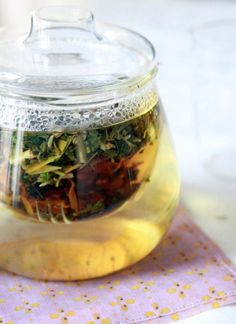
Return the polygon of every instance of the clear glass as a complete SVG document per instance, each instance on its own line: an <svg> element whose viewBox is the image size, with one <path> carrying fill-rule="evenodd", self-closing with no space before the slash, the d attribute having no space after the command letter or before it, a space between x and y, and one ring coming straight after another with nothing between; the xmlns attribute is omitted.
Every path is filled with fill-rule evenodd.
<svg viewBox="0 0 236 324"><path fill-rule="evenodd" d="M113 89L112 95L110 86L96 89L96 92L81 95L78 87L78 95L55 98L39 97L12 93L0 92L0 205L1 209L0 226L0 267L7 270L36 279L59 280L77 280L99 277L122 269L140 260L155 248L169 227L179 196L179 178L176 160L167 124L155 84L153 69L147 69L145 74L130 80L129 86L125 83Z"/></svg>
<svg viewBox="0 0 236 324"><path fill-rule="evenodd" d="M235 157L236 155L236 139L235 123L236 119L235 110L236 94L235 90L236 78L236 20L226 20L212 21L198 26L192 29L192 34L194 43L195 57L194 92L195 116L196 136L202 148L208 151L208 159L206 165L209 171L218 177L229 180L236 179Z"/></svg>
<svg viewBox="0 0 236 324"><path fill-rule="evenodd" d="M25 132L21 130L1 128L0 133L0 189L1 209L0 232L0 267L32 278L58 280L72 280L93 278L108 274L128 266L138 261L148 254L160 241L169 226L177 203L179 192L179 180L175 155L162 109L160 104L150 106L145 114L136 116L131 120L125 120L118 124L85 131L37 132ZM71 160L66 157L74 155ZM86 161L82 158L87 155ZM87 153L82 156L85 149Z"/></svg>

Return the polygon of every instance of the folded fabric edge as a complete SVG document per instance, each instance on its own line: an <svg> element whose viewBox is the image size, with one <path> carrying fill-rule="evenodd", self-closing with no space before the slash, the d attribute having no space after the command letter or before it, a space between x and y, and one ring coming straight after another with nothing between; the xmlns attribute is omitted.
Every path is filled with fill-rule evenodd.
<svg viewBox="0 0 236 324"><path fill-rule="evenodd" d="M130 320L125 322L121 321L113 322L110 324L136 324L140 323L155 324L166 324L181 320L207 311L210 310L236 303L236 290L233 295L230 295L220 299L218 298L214 298L210 301L206 303L202 302L186 308L182 309L177 309L165 314L158 314L150 316L151 312L146 312L147 319L138 319Z"/></svg>

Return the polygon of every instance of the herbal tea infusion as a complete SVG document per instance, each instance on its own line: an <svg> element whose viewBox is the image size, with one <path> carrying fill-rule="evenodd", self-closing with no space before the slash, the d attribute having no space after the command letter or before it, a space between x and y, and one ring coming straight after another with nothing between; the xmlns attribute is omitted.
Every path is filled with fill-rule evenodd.
<svg viewBox="0 0 236 324"><path fill-rule="evenodd" d="M75 132L55 132L49 133L16 131L0 128L0 200L15 209L17 216L24 215L33 220L40 221L63 222L67 223L98 215L103 215L124 203L141 187L150 180L152 170L157 150L160 127L158 120L158 108L155 107L143 115L116 125L108 127Z"/></svg>
<svg viewBox="0 0 236 324"><path fill-rule="evenodd" d="M110 274L127 267L142 259L156 247L167 230L172 219L179 197L179 178L174 149L155 82L157 69L155 49L147 39L137 33L118 26L95 22L93 15L76 7L51 7L39 9L32 15L30 33L18 39L3 41L5 33L0 40L0 268L35 279L68 281L94 278Z"/></svg>

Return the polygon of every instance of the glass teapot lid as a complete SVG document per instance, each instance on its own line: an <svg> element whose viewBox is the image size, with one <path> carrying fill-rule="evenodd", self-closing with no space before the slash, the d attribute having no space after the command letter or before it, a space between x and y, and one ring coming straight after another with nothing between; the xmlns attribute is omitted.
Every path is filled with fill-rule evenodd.
<svg viewBox="0 0 236 324"><path fill-rule="evenodd" d="M62 7L48 7L40 9L32 14L31 28L28 36L15 40L8 40L0 43L0 89L17 94L43 98L62 98L68 96L86 95L120 89L125 87L144 83L152 77L156 70L155 57L155 51L151 43L139 34L117 26L95 22L92 13L85 11L73 6Z"/></svg>

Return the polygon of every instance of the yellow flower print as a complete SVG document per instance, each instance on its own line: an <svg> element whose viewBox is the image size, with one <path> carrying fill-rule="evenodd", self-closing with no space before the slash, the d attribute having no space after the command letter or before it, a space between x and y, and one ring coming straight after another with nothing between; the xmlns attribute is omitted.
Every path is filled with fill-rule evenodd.
<svg viewBox="0 0 236 324"><path fill-rule="evenodd" d="M81 294L79 297L75 297L74 300L79 302L83 302L85 304L89 304L93 302L93 301L97 299L97 296L89 296L86 294Z"/></svg>
<svg viewBox="0 0 236 324"><path fill-rule="evenodd" d="M212 265L217 266L219 266L217 267L221 266L221 262L216 259L215 257L211 257L208 261L205 262L205 265L208 266Z"/></svg>
<svg viewBox="0 0 236 324"><path fill-rule="evenodd" d="M181 237L176 235L169 235L171 236L167 236L163 241L163 244L168 246L173 245L171 246L176 246L181 239Z"/></svg>
<svg viewBox="0 0 236 324"><path fill-rule="evenodd" d="M194 247L198 249L207 251L208 249L208 247L203 241L199 240L198 241L194 243Z"/></svg>
<svg viewBox="0 0 236 324"><path fill-rule="evenodd" d="M159 309L159 305L158 303L154 303L151 305L153 309L153 311L150 310L144 313L145 317L152 317L158 315L156 314L160 312Z"/></svg>
<svg viewBox="0 0 236 324"><path fill-rule="evenodd" d="M212 308L219 308L220 306L221 305L217 302L215 302L212 304Z"/></svg>
<svg viewBox="0 0 236 324"><path fill-rule="evenodd" d="M4 324L2 323L7 324L14 324L14 322L12 321L4 322L2 317L1 319L0 317L0 324Z"/></svg>
<svg viewBox="0 0 236 324"><path fill-rule="evenodd" d="M101 324L111 324L111 322L112 324L111 319L107 318L105 318L101 320Z"/></svg>
<svg viewBox="0 0 236 324"><path fill-rule="evenodd" d="M152 306L155 311L159 310L159 304L157 303L153 303Z"/></svg>
<svg viewBox="0 0 236 324"><path fill-rule="evenodd" d="M211 299L217 298L219 299L225 297L226 295L224 291L215 291L217 290L213 287L209 287L208 291L209 293L208 295L204 295L202 298L202 300L207 301Z"/></svg>
<svg viewBox="0 0 236 324"><path fill-rule="evenodd" d="M123 311L127 311L128 310L128 306L129 304L133 304L136 302L132 299L128 299L124 300L125 299L121 296L118 296L116 299L116 301L110 303L111 306L119 306Z"/></svg>
<svg viewBox="0 0 236 324"><path fill-rule="evenodd" d="M93 317L94 319L90 321L86 322L86 324L111 324L111 319L109 318L101 318L101 315L99 313L95 313L94 315L93 313Z"/></svg>
<svg viewBox="0 0 236 324"><path fill-rule="evenodd" d="M152 317L156 315L154 312L150 311L146 312L145 313L145 317L148 317L146 318L151 317Z"/></svg>
<svg viewBox="0 0 236 324"><path fill-rule="evenodd" d="M160 312L159 309L159 305L158 303L154 303L151 305L154 311L148 310L150 311L145 312L145 317L152 317L158 315L156 314Z"/></svg>
<svg viewBox="0 0 236 324"><path fill-rule="evenodd" d="M32 286L26 285L24 286L20 284L17 284L17 285L11 288L9 288L9 291L15 292L22 293L24 292L32 289Z"/></svg>
<svg viewBox="0 0 236 324"><path fill-rule="evenodd" d="M164 276L167 276L176 271L175 270L175 269L172 268L166 269L162 267L159 269L160 270L154 272L153 275L156 276L160 275L160 274Z"/></svg>
<svg viewBox="0 0 236 324"><path fill-rule="evenodd" d="M204 275L209 271L206 269L201 269L195 268L191 270L186 272L186 274L191 275L198 275L200 277L204 277Z"/></svg>
<svg viewBox="0 0 236 324"><path fill-rule="evenodd" d="M226 275L223 277L224 282L225 281L231 281L236 278L235 277L233 274L230 273Z"/></svg>
<svg viewBox="0 0 236 324"><path fill-rule="evenodd" d="M142 280L138 280L136 285L134 285L131 287L133 290L137 290L142 289L143 292L146 292L150 290L149 287L154 285L156 283L153 281L149 281L145 282Z"/></svg>
<svg viewBox="0 0 236 324"><path fill-rule="evenodd" d="M54 289L50 288L49 287L47 291L43 291L41 294L42 296L46 296L52 298L56 298L57 295L62 295L65 293L62 291L57 291Z"/></svg>
<svg viewBox="0 0 236 324"><path fill-rule="evenodd" d="M61 319L61 323L64 324L70 323L69 322L69 318L75 316L76 314L76 312L74 311L70 311L64 312L66 311L62 308L58 308L56 313L54 313L50 314L49 318L53 320L56 319Z"/></svg>
<svg viewBox="0 0 236 324"><path fill-rule="evenodd" d="M113 281L109 281L111 280L107 281L103 284L98 286L99 289L113 290L118 286L120 285L120 281L119 280Z"/></svg>
<svg viewBox="0 0 236 324"><path fill-rule="evenodd" d="M137 265L133 265L132 267L122 270L119 274L126 277L127 276L131 276L129 275L135 276L140 271L140 267Z"/></svg>
<svg viewBox="0 0 236 324"><path fill-rule="evenodd" d="M38 308L40 305L37 303L29 303L29 301L25 301L20 305L15 307L15 311L22 311L26 314L30 314L32 313L34 308Z"/></svg>
<svg viewBox="0 0 236 324"><path fill-rule="evenodd" d="M188 284L186 284L182 286L177 282L175 282L173 287L167 289L167 292L171 294L177 293L180 299L181 298L185 298L186 296L186 290L192 289L190 288L192 287Z"/></svg>
<svg viewBox="0 0 236 324"><path fill-rule="evenodd" d="M169 313L170 311L171 310L167 307L165 307L161 309L159 309L159 305L157 303L153 303L152 306L153 307L155 311L150 311L150 310L144 313L145 317L151 317L156 316L161 317L161 316ZM176 319L177 316L174 318L171 319L175 320L176 320ZM177 315L179 314L175 314Z"/></svg>
<svg viewBox="0 0 236 324"><path fill-rule="evenodd" d="M196 255L194 254L187 254L183 251L182 251L176 255L173 261L178 262L187 262L195 259Z"/></svg>
<svg viewBox="0 0 236 324"><path fill-rule="evenodd" d="M163 307L165 308L160 309L160 313L164 315L164 314L168 314L170 311L171 310L167 307Z"/></svg>
<svg viewBox="0 0 236 324"><path fill-rule="evenodd" d="M176 313L175 313L171 315L171 319L175 321L178 321L180 319L178 314Z"/></svg>

